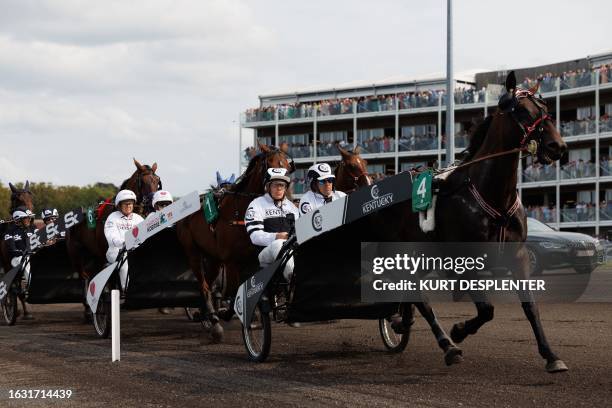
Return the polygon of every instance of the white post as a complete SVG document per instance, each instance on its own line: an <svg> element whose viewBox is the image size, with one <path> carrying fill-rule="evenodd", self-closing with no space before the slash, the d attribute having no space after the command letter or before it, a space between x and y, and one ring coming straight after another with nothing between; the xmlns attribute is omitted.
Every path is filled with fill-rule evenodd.
<svg viewBox="0 0 612 408"><path fill-rule="evenodd" d="M112 362L120 360L120 291L115 289L111 291L111 325L112 347Z"/></svg>

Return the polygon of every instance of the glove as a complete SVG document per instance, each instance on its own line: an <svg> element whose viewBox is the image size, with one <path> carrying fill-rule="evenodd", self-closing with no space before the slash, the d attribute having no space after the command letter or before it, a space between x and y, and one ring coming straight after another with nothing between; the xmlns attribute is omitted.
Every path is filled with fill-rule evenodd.
<svg viewBox="0 0 612 408"><path fill-rule="evenodd" d="M20 256L12 258L11 262L11 266L14 267L18 266L20 264L22 257L23 256Z"/></svg>

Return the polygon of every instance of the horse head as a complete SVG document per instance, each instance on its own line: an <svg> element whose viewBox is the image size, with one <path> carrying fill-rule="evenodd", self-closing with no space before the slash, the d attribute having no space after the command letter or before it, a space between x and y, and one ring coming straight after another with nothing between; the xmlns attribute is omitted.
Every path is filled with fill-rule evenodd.
<svg viewBox="0 0 612 408"><path fill-rule="evenodd" d="M292 157L284 151L267 145L259 144L260 153L256 154L250 161L248 166L244 173L239 177L235 184L237 191L247 191L252 193L264 194L264 178L265 174L269 168L286 168L290 174L295 170L294 163Z"/></svg>
<svg viewBox="0 0 612 408"><path fill-rule="evenodd" d="M146 213L152 209L151 202L154 193L162 188L162 183L160 177L156 175L157 163L154 163L152 166L140 164L134 157L134 162L136 169L129 179L124 181L120 189L127 189L131 190L136 194L138 203L142 203Z"/></svg>
<svg viewBox="0 0 612 408"><path fill-rule="evenodd" d="M516 87L516 78L513 70L508 75L505 82L506 93L499 100L496 116L505 120L507 128L511 129L511 132L519 137L510 137L502 142L505 148L524 148L528 146L536 146L533 142L537 144L535 151L538 161L544 164L549 164L560 159L565 152L567 147L548 112L548 108L544 100L536 95L539 84L527 90Z"/></svg>
<svg viewBox="0 0 612 408"><path fill-rule="evenodd" d="M23 189L19 189L9 182L9 186L11 190L11 213L16 207L23 206L32 211L34 210L33 201L33 194L30 189L29 181L26 181Z"/></svg>
<svg viewBox="0 0 612 408"><path fill-rule="evenodd" d="M360 157L360 147L358 146L351 151L344 149L338 145L336 146L341 155L341 160L335 170L336 180L336 189L345 192L351 192L362 186L371 185L371 181L367 169L367 161Z"/></svg>

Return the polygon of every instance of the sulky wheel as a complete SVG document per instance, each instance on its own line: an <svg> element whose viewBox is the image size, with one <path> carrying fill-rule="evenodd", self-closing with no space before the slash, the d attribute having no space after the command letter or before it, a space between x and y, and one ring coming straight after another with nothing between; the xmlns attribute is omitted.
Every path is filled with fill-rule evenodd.
<svg viewBox="0 0 612 408"><path fill-rule="evenodd" d="M99 337L103 338L107 338L110 334L111 328L111 291L109 285L107 284L101 294L98 303L96 311L94 313L92 318L95 330Z"/></svg>
<svg viewBox="0 0 612 408"><path fill-rule="evenodd" d="M242 328L242 337L250 360L256 362L261 362L265 361L270 351L271 343L271 325L269 312L262 311L262 304L260 301L253 312L253 318L251 323L248 327L243 325Z"/></svg>
<svg viewBox="0 0 612 408"><path fill-rule="evenodd" d="M17 295L15 291L10 289L2 301L1 305L5 322L9 327L15 324L17 316L17 312L18 302Z"/></svg>
<svg viewBox="0 0 612 408"><path fill-rule="evenodd" d="M391 318L383 318L379 320L379 328L383 343L387 350L392 353L400 353L404 351L408 343L409 339L409 333L403 334L396 333L391 326Z"/></svg>

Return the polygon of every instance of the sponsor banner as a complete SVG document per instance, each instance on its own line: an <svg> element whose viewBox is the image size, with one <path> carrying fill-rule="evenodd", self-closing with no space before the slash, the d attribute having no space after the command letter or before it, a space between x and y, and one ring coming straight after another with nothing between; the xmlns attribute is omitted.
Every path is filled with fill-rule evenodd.
<svg viewBox="0 0 612 408"><path fill-rule="evenodd" d="M168 206L159 211L152 213L142 222L135 226L131 230L126 231L125 240L126 248L129 250L141 244L147 239L164 229L200 209L200 200L197 190L185 196Z"/></svg>
<svg viewBox="0 0 612 408"><path fill-rule="evenodd" d="M5 274L0 282L0 302L4 299L8 293L8 291L12 284L15 278L19 272L21 264L13 268Z"/></svg>
<svg viewBox="0 0 612 408"><path fill-rule="evenodd" d="M51 223L38 230L29 237L29 250L34 252L43 246L49 241L56 239L61 239L65 238L65 232L70 228L84 221L86 216L81 208L75 209L64 214L58 218L57 223Z"/></svg>
<svg viewBox="0 0 612 408"><path fill-rule="evenodd" d="M267 285L279 267L282 261L278 260L255 274L241 285L238 289L234 304L234 309L242 324L246 326L251 324L252 318L255 308L264 292Z"/></svg>
<svg viewBox="0 0 612 408"><path fill-rule="evenodd" d="M108 280L112 274L115 269L117 262L113 262L97 274L89 283L87 290L86 299L88 304L90 308L94 314L97 309L98 302L101 294Z"/></svg>
<svg viewBox="0 0 612 408"><path fill-rule="evenodd" d="M348 224L395 204L411 199L412 191L412 178L409 172L405 172L382 180L370 186L364 186L349 195L301 216L296 223L296 231L298 243L302 244L312 238L339 227L344 224Z"/></svg>
<svg viewBox="0 0 612 408"><path fill-rule="evenodd" d="M409 172L405 172L391 177L388 177L370 186L365 186L356 191L348 196L347 208L344 223L350 223L358 219L403 201L411 199L412 189L412 178Z"/></svg>
<svg viewBox="0 0 612 408"><path fill-rule="evenodd" d="M344 221L345 210L347 201L347 197L343 197L328 204L322 206L315 210L302 215L296 220L296 232L298 243L302 243L316 236L336 228L342 225Z"/></svg>

